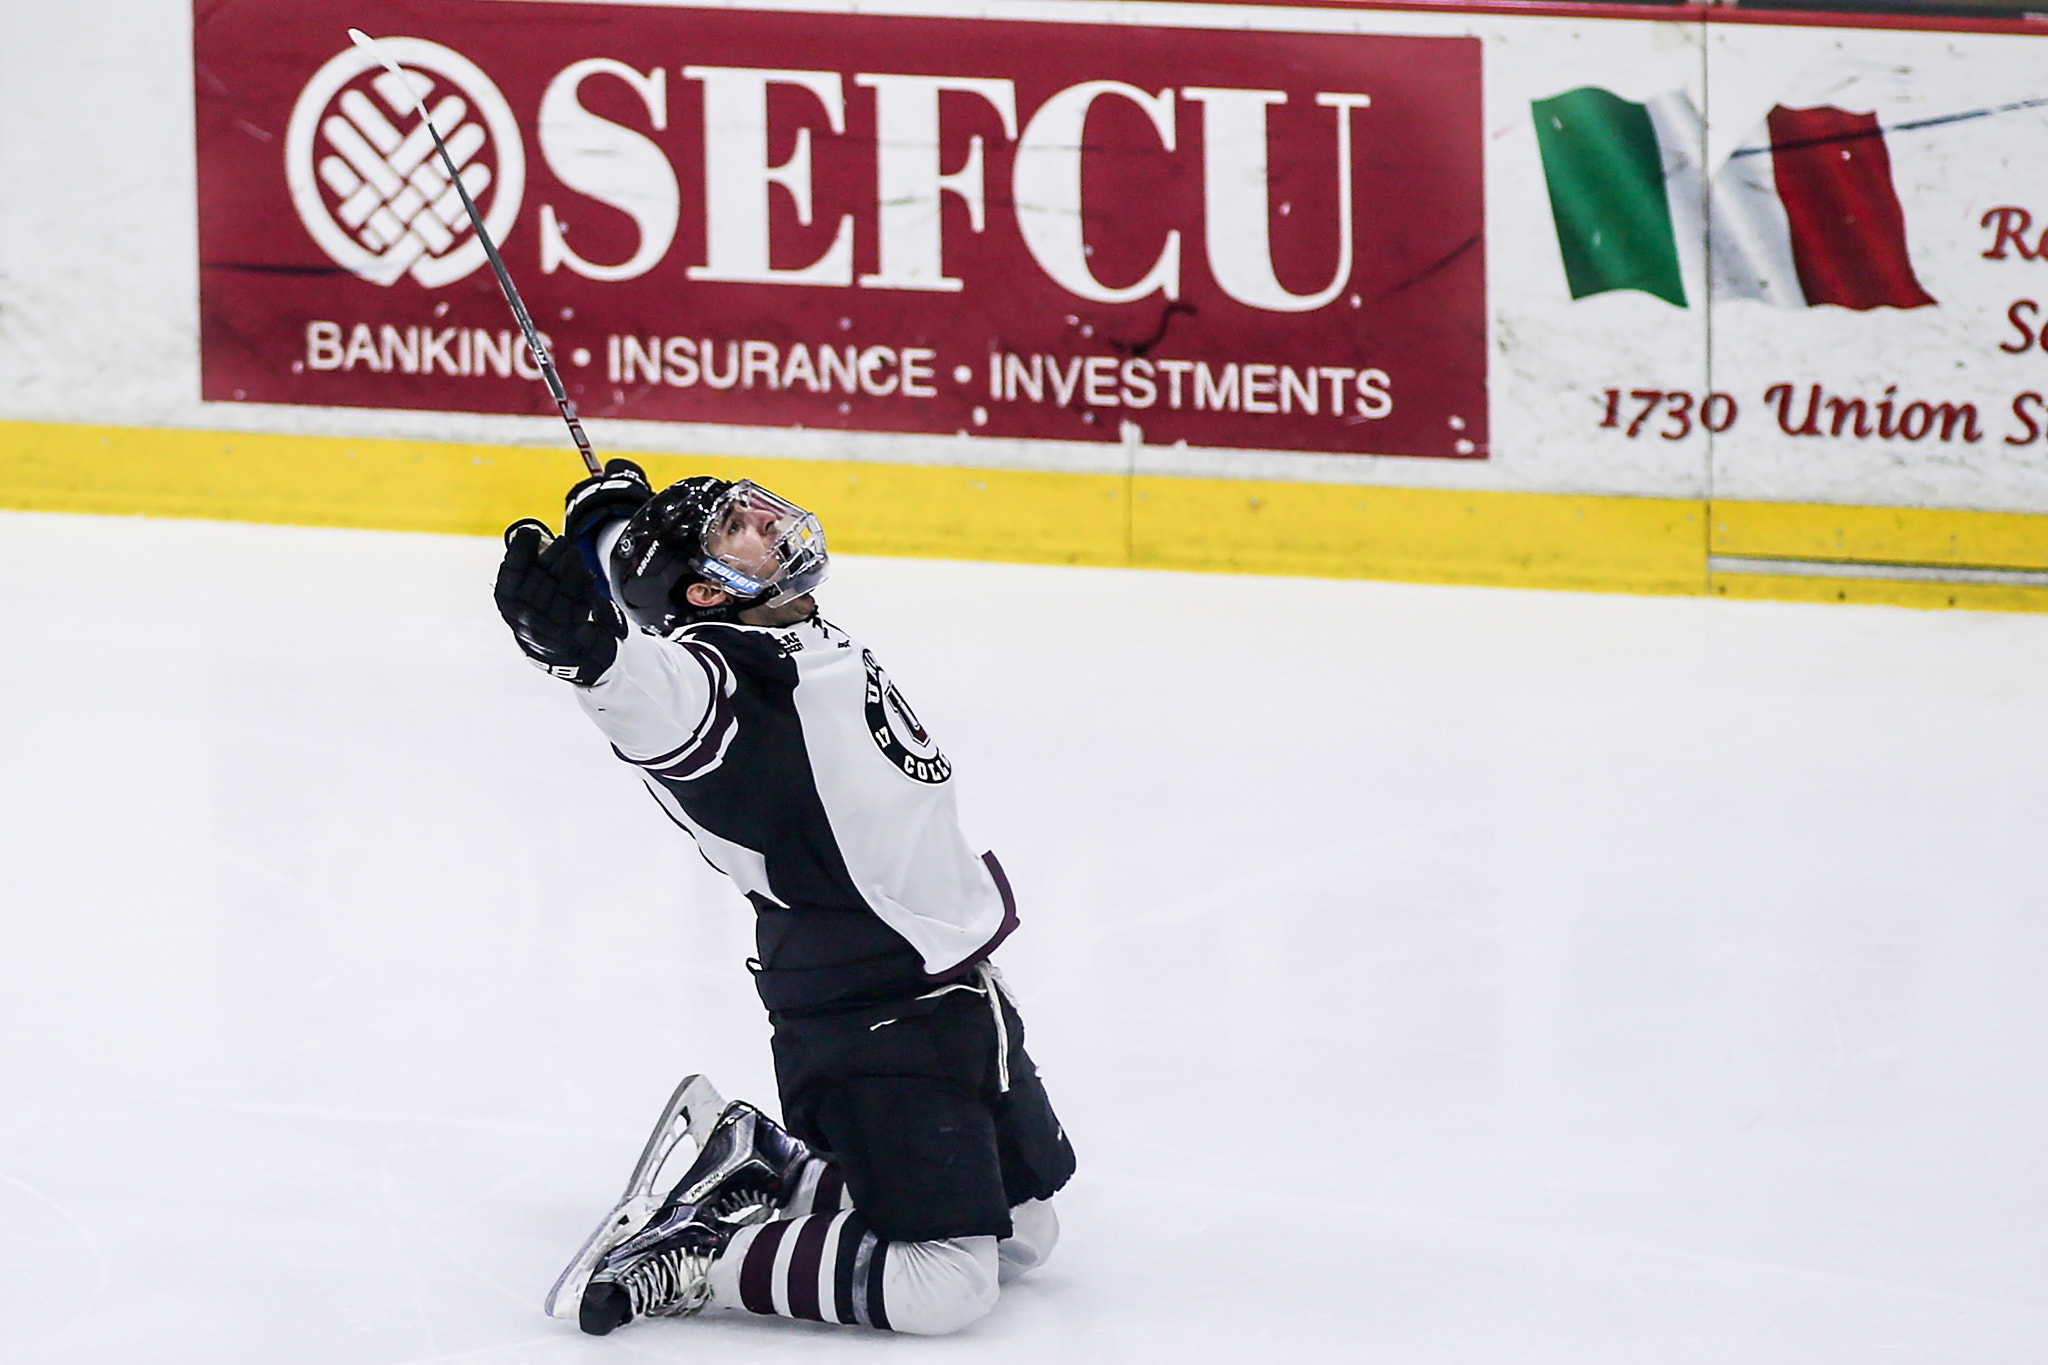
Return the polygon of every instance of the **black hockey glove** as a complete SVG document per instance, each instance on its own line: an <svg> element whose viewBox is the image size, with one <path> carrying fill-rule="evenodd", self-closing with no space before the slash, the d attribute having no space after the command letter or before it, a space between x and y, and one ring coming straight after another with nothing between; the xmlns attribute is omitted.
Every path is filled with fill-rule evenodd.
<svg viewBox="0 0 2048 1365"><path fill-rule="evenodd" d="M612 522L627 520L654 496L653 491L643 470L631 460L616 458L607 462L603 473L584 479L567 493L563 536L578 541Z"/></svg>
<svg viewBox="0 0 2048 1365"><path fill-rule="evenodd" d="M585 687L596 683L616 659L618 642L627 634L626 622L616 606L600 593L575 542L568 537L554 538L544 523L527 518L509 526L505 534L506 551L496 580L495 597L499 610L526 656L536 665L552 675Z"/></svg>

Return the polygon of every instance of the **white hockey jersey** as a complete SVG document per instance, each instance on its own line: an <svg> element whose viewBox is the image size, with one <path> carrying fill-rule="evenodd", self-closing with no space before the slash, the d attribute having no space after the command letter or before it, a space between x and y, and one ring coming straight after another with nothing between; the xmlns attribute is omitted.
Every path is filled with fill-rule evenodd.
<svg viewBox="0 0 2048 1365"><path fill-rule="evenodd" d="M620 645L616 663L594 686L577 689L580 703L625 760L641 769L647 785L669 816L693 835L704 855L762 910L870 911L914 949L929 977L942 977L984 957L1016 926L1014 900L993 854L974 855L959 828L950 764L870 652L827 621L817 617L786 628L705 622L667 640L633 630Z"/></svg>

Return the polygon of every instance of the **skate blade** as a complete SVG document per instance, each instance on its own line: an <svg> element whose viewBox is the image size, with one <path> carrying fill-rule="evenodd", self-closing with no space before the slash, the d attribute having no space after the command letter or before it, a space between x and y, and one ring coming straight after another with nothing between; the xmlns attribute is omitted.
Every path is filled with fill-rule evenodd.
<svg viewBox="0 0 2048 1365"><path fill-rule="evenodd" d="M583 1293L599 1262L612 1248L645 1228L661 1205L665 1192L657 1191L655 1183L677 1143L688 1135L700 1152L725 1103L707 1078L694 1074L684 1079L671 1097L648 1140L619 1201L587 1239L546 1296L543 1309L550 1317L576 1319Z"/></svg>

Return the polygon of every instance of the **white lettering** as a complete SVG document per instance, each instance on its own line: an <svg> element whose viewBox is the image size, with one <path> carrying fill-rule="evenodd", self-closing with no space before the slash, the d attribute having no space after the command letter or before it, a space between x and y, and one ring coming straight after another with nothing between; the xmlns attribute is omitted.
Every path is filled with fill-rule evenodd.
<svg viewBox="0 0 2048 1365"><path fill-rule="evenodd" d="M763 377L767 388L774 389L778 387L780 358L777 347L771 342L756 340L746 340L742 347L742 387L749 389L754 388L756 375Z"/></svg>
<svg viewBox="0 0 2048 1365"><path fill-rule="evenodd" d="M857 74L854 82L876 92L879 270L859 277L863 287L956 292L963 287L961 279L944 275L942 241L942 194L952 192L966 204L972 232L984 231L985 216L982 136L972 136L963 165L951 174L941 172L939 113L941 92L976 94L996 108L1008 139L1018 138L1014 86L1010 80L924 76Z"/></svg>
<svg viewBox="0 0 2048 1365"><path fill-rule="evenodd" d="M1337 110L1339 255L1331 283L1311 294L1296 295L1280 284L1273 269L1269 224L1267 106L1285 103L1286 95L1279 91L1186 87L1181 94L1204 105L1204 233L1209 267L1218 285L1235 300L1262 311L1308 312L1328 304L1349 282L1352 264L1352 165L1349 111L1371 105L1366 95L1318 93L1316 104Z"/></svg>
<svg viewBox="0 0 2048 1365"><path fill-rule="evenodd" d="M1083 360L1079 356L1073 357L1064 372L1056 362L1047 364L1055 394L1055 401L1058 406L1065 407L1070 405L1079 382Z"/></svg>
<svg viewBox="0 0 2048 1365"><path fill-rule="evenodd" d="M1147 408L1153 405L1157 398L1157 386L1153 379L1154 367L1151 361L1141 358L1134 358L1124 362L1121 371L1122 389L1121 400L1124 405L1136 408Z"/></svg>
<svg viewBox="0 0 2048 1365"><path fill-rule="evenodd" d="M643 342L639 337L627 336L623 338L623 365L622 382L630 385L640 382L642 375L649 384L660 382L662 375L661 338L649 337Z"/></svg>
<svg viewBox="0 0 2048 1365"><path fill-rule="evenodd" d="M550 171L569 188L626 213L638 229L639 243L629 258L616 265L602 265L584 259L570 248L553 206L544 204L540 208L540 256L542 273L552 273L563 264L585 279L620 282L640 277L660 261L673 241L679 220L680 192L673 168L660 147L642 134L593 114L580 103L579 88L587 77L601 73L618 77L639 94L656 132L667 127L665 71L658 67L642 75L620 61L594 57L565 67L549 84L539 107L538 128L541 151Z"/></svg>
<svg viewBox="0 0 2048 1365"><path fill-rule="evenodd" d="M1330 404L1332 412L1341 414L1345 406L1343 388L1355 372L1351 367L1320 366L1315 369L1316 375L1329 382L1330 388ZM1315 407L1311 404L1309 410L1314 413Z"/></svg>
<svg viewBox="0 0 2048 1365"><path fill-rule="evenodd" d="M712 364L713 346L708 338L699 342L699 356L703 380L711 388L721 390L729 389L738 381L740 370L738 341L727 341L725 347L726 372L721 376L717 373Z"/></svg>
<svg viewBox="0 0 2048 1365"><path fill-rule="evenodd" d="M821 344L819 348L820 378L829 393L836 375L842 391L850 394L856 391L857 375L856 348L850 345L846 346L843 353Z"/></svg>
<svg viewBox="0 0 2048 1365"><path fill-rule="evenodd" d="M1249 362L1243 366L1243 411L1255 413L1272 413L1278 411L1278 403L1269 395L1277 392L1277 365Z"/></svg>
<svg viewBox="0 0 2048 1365"><path fill-rule="evenodd" d="M457 329L450 327L437 332L430 328L421 329L420 338L420 368L422 373L432 373L437 362L445 374L456 375L463 373L450 349L457 337Z"/></svg>
<svg viewBox="0 0 2048 1365"><path fill-rule="evenodd" d="M1213 380L1207 362L1196 362L1194 405L1198 409L1239 411L1239 366L1234 362L1224 365L1220 377Z"/></svg>
<svg viewBox="0 0 2048 1365"><path fill-rule="evenodd" d="M1307 367L1298 375L1292 366L1280 366L1280 408L1283 413L1291 413L1297 401L1309 415L1316 415L1319 409L1318 396L1314 370Z"/></svg>
<svg viewBox="0 0 2048 1365"><path fill-rule="evenodd" d="M673 337L668 339L663 348L665 366L663 376L665 383L675 387L691 387L699 380L699 368L695 356L695 343L684 337Z"/></svg>
<svg viewBox="0 0 2048 1365"><path fill-rule="evenodd" d="M1272 415L1322 415L1341 421L1356 415L1374 421L1392 413L1391 382L1385 370L1248 361L1216 362L1138 357L1121 360L1101 355L1061 359L1041 353L1025 355L1000 350L990 353L990 398L1069 408L1079 406L1148 408L1160 403L1162 387L1168 409ZM1330 383L1330 405L1324 409L1321 383ZM905 393L922 392L906 386Z"/></svg>
<svg viewBox="0 0 2048 1365"><path fill-rule="evenodd" d="M934 376L934 370L928 362L935 358L937 353L934 349L913 347L904 349L901 354L901 391L905 397L930 397L936 395L937 389L929 382Z"/></svg>
<svg viewBox="0 0 2048 1365"><path fill-rule="evenodd" d="M307 349L305 363L309 369L327 371L339 369L343 363L341 340L342 332L339 324L331 321L313 321L308 323L306 331Z"/></svg>
<svg viewBox="0 0 2048 1365"><path fill-rule="evenodd" d="M1120 402L1112 387L1118 362L1112 356L1092 356L1087 359L1084 368L1084 399L1090 406L1116 406Z"/></svg>
<svg viewBox="0 0 2048 1365"><path fill-rule="evenodd" d="M877 345L868 347L860 353L858 364L860 387L873 396L885 396L895 391L899 382L898 374L883 372L895 365L897 359L891 348Z"/></svg>
<svg viewBox="0 0 2048 1365"><path fill-rule="evenodd" d="M1393 402L1390 391L1390 379L1386 372L1375 368L1360 371L1357 376L1356 386L1359 397L1356 406L1357 414L1369 420L1377 420L1387 416L1393 411Z"/></svg>
<svg viewBox="0 0 2048 1365"><path fill-rule="evenodd" d="M780 384L783 389L792 389L800 379L807 390L813 393L821 392L825 387L812 363L808 347L800 342L791 347L780 378Z"/></svg>
<svg viewBox="0 0 2048 1365"><path fill-rule="evenodd" d="M1150 118L1167 152L1177 146L1172 91L1164 89L1155 96L1118 81L1083 82L1055 94L1034 114L1017 145L1013 169L1013 197L1019 229L1033 258L1058 285L1083 298L1103 303L1128 302L1161 291L1170 299L1179 296L1180 231L1170 231L1152 267L1134 284L1113 288L1096 279L1088 262L1082 211L1082 167L1085 127L1090 108L1098 97L1112 93L1135 102Z"/></svg>
<svg viewBox="0 0 2048 1365"><path fill-rule="evenodd" d="M472 332L473 354L473 372L482 376L487 362L499 377L511 377L515 353L513 335L509 329L502 329L494 335L479 328Z"/></svg>
<svg viewBox="0 0 2048 1365"><path fill-rule="evenodd" d="M1004 364L1004 398L1014 400L1021 385L1032 403L1042 402L1044 397L1043 356L1035 354L1031 357L1031 365L1027 373L1020 358L1014 354L1006 354Z"/></svg>
<svg viewBox="0 0 2048 1365"><path fill-rule="evenodd" d="M811 265L781 269L770 265L770 186L781 185L794 199L800 223L812 222L811 129L800 128L790 159L778 166L768 165L768 90L773 84L795 85L811 91L824 107L832 132L844 135L844 92L839 74L833 72L690 66L681 69L685 78L701 81L704 89L705 184L707 264L686 270L690 279L775 284L851 285L854 227L850 213L841 217L832 245Z"/></svg>
<svg viewBox="0 0 2048 1365"><path fill-rule="evenodd" d="M397 367L407 374L419 373L418 350L418 327L408 327L402 333L394 326L385 323L380 329L381 363L377 368L386 373Z"/></svg>
<svg viewBox="0 0 2048 1365"><path fill-rule="evenodd" d="M1174 410L1179 410L1182 406L1182 377L1194 369L1194 362L1182 360L1163 360L1158 363L1158 368L1166 373L1169 379L1169 407Z"/></svg>

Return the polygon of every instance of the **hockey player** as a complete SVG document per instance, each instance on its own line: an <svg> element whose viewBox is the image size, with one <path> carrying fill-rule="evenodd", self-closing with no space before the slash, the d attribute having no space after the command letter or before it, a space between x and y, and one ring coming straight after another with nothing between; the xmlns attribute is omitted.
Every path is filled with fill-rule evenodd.
<svg viewBox="0 0 2048 1365"><path fill-rule="evenodd" d="M959 1329L992 1308L999 1283L1045 1259L1058 1235L1049 1199L1071 1176L1075 1158L1023 1046L1023 1024L988 956L1018 923L1010 887L993 854L973 855L958 826L949 762L871 653L819 614L812 594L828 572L824 536L816 518L753 483L692 477L656 494L632 462L617 460L570 491L561 538L533 519L508 527L496 602L528 658L574 688L578 702L671 818L753 904L759 955L748 963L772 1024L772 1047L786 1132L750 1105L732 1104L705 1137L695 1164L657 1209L615 1216L559 1287L587 1333L604 1334L634 1319L724 1308L935 1335Z"/></svg>

